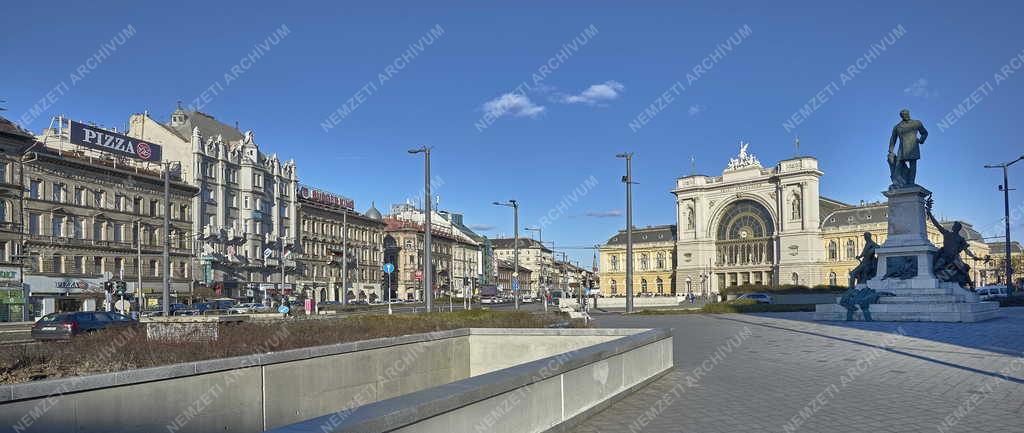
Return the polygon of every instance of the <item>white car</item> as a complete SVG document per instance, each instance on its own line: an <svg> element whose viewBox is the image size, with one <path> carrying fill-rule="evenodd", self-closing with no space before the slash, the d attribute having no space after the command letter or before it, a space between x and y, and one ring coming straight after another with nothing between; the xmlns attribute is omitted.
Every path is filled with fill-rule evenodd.
<svg viewBox="0 0 1024 433"><path fill-rule="evenodd" d="M257 303L242 303L244 304L239 304L227 310L231 314L246 314L260 312L266 310L266 308L264 305Z"/></svg>
<svg viewBox="0 0 1024 433"><path fill-rule="evenodd" d="M983 301L1003 299L1008 297L1007 290L1005 285L995 285L991 286L986 286L978 288L976 292L979 298Z"/></svg>
<svg viewBox="0 0 1024 433"><path fill-rule="evenodd" d="M533 303L535 302L535 298L531 297L525 297L521 299L521 303L527 304L528 303Z"/></svg>
<svg viewBox="0 0 1024 433"><path fill-rule="evenodd" d="M754 301L759 304L773 304L773 300L771 295L764 293L748 293L742 295L737 298L737 300L745 299L749 299Z"/></svg>

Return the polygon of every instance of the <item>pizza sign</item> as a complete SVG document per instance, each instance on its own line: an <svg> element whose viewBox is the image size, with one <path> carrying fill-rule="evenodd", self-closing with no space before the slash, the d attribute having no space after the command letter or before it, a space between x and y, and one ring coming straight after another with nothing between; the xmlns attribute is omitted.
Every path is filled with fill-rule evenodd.
<svg viewBox="0 0 1024 433"><path fill-rule="evenodd" d="M79 145L143 161L160 162L162 155L162 147L156 144L145 142L135 138L103 129L70 120L70 142Z"/></svg>

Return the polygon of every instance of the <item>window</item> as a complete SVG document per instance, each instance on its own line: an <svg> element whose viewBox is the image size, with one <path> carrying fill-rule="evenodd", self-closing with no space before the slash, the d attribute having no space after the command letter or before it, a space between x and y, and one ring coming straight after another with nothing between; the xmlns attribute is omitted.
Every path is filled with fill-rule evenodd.
<svg viewBox="0 0 1024 433"><path fill-rule="evenodd" d="M660 295L664 293L664 283L662 278L658 277L656 281L657 291Z"/></svg>
<svg viewBox="0 0 1024 433"><path fill-rule="evenodd" d="M123 230L124 228L123 223L114 223L113 230L113 242L123 242Z"/></svg>
<svg viewBox="0 0 1024 433"><path fill-rule="evenodd" d="M828 277L829 281L829 285L834 286L838 285L837 284L837 276L835 272L830 272Z"/></svg>
<svg viewBox="0 0 1024 433"><path fill-rule="evenodd" d="M246 195L244 195L243 198L243 203L244 209L250 209L250 196Z"/></svg>
<svg viewBox="0 0 1024 433"><path fill-rule="evenodd" d="M664 269L665 267L665 253L663 252L658 252L656 258L656 265L658 269Z"/></svg>
<svg viewBox="0 0 1024 433"><path fill-rule="evenodd" d="M610 257L610 264L612 269L610 270L614 271L618 271L619 267L618 256L614 255Z"/></svg>
<svg viewBox="0 0 1024 433"><path fill-rule="evenodd" d="M838 249L836 241L833 240L829 242L828 251L828 256L830 260L837 260L838 258L838 253L837 249Z"/></svg>
<svg viewBox="0 0 1024 433"><path fill-rule="evenodd" d="M610 290L612 295L618 294L617 293L617 284L615 280L611 280L610 285Z"/></svg>
<svg viewBox="0 0 1024 433"><path fill-rule="evenodd" d="M98 274L103 273L104 271L104 259L101 257L94 257L93 260L93 273Z"/></svg>
<svg viewBox="0 0 1024 433"><path fill-rule="evenodd" d="M253 187L257 189L261 189L264 187L262 174L256 173L253 176Z"/></svg>
<svg viewBox="0 0 1024 433"><path fill-rule="evenodd" d="M93 191L93 195L94 205L98 208L104 207L105 195L103 191Z"/></svg>
<svg viewBox="0 0 1024 433"><path fill-rule="evenodd" d="M641 254L640 261L640 266L641 270L647 270L649 267L649 255L645 253Z"/></svg>
<svg viewBox="0 0 1024 433"><path fill-rule="evenodd" d="M132 211L138 214L141 214L143 209L143 201L141 197L136 197L133 201L133 207Z"/></svg>
<svg viewBox="0 0 1024 433"><path fill-rule="evenodd" d="M39 199L41 195L42 186L42 182L38 180L31 180L30 183L29 194L29 198L34 199Z"/></svg>
<svg viewBox="0 0 1024 433"><path fill-rule="evenodd" d="M85 260L84 256L75 256L73 260L74 260L72 272L77 274L81 274L85 273L84 266Z"/></svg>
<svg viewBox="0 0 1024 433"><path fill-rule="evenodd" d="M800 283L800 278L798 274L799 273L794 272L791 277L792 281L792 284L797 285Z"/></svg>
<svg viewBox="0 0 1024 433"><path fill-rule="evenodd" d="M64 225L65 217L61 216L54 216L52 220L52 235L56 237L62 237L64 234Z"/></svg>
<svg viewBox="0 0 1024 433"><path fill-rule="evenodd" d="M855 259L856 255L857 255L855 241L851 239L847 241L846 248L846 259Z"/></svg>
<svg viewBox="0 0 1024 433"><path fill-rule="evenodd" d="M641 289L642 293L647 293L648 289L648 284L646 279L641 279Z"/></svg>
<svg viewBox="0 0 1024 433"><path fill-rule="evenodd" d="M104 240L103 231L103 222L94 219L93 226L93 240Z"/></svg>
<svg viewBox="0 0 1024 433"><path fill-rule="evenodd" d="M159 276L159 272L158 261L156 260L150 260L149 265L150 275L155 276Z"/></svg>
<svg viewBox="0 0 1024 433"><path fill-rule="evenodd" d="M4 201L0 201L0 221L6 222L7 221L8 211L8 203Z"/></svg>
<svg viewBox="0 0 1024 433"><path fill-rule="evenodd" d="M63 257L59 254L54 254L52 257L52 262L51 264L52 268L52 272L57 273L64 273L63 264Z"/></svg>
<svg viewBox="0 0 1024 433"><path fill-rule="evenodd" d="M70 222L71 226L71 237L78 239L84 239L84 234L83 236L85 220L78 217L72 217Z"/></svg>
<svg viewBox="0 0 1024 433"><path fill-rule="evenodd" d="M124 258L120 257L115 257L114 262L114 270L117 276L118 275L122 275L125 273L124 262Z"/></svg>
<svg viewBox="0 0 1024 433"><path fill-rule="evenodd" d="M54 183L52 188L51 197L52 201L57 202L64 202L66 198L66 185L62 183Z"/></svg>
<svg viewBox="0 0 1024 433"><path fill-rule="evenodd" d="M0 182L8 182L8 164L5 162L0 162Z"/></svg>
<svg viewBox="0 0 1024 433"><path fill-rule="evenodd" d="M207 176L211 179L215 179L216 177L216 165L211 163L207 165Z"/></svg>
<svg viewBox="0 0 1024 433"><path fill-rule="evenodd" d="M236 183L238 182L237 175L237 170L232 168L227 168L227 177L229 182L232 183Z"/></svg>
<svg viewBox="0 0 1024 433"><path fill-rule="evenodd" d="M121 195L116 195L115 198L115 209L121 211L126 211L127 204L127 200L125 196Z"/></svg>
<svg viewBox="0 0 1024 433"><path fill-rule="evenodd" d="M160 201L158 200L151 200L150 203L149 215L152 216L158 216L160 213Z"/></svg>
<svg viewBox="0 0 1024 433"><path fill-rule="evenodd" d="M86 193L86 189L83 187L76 187L74 195L74 204L80 206L85 206L86 204L85 199Z"/></svg>

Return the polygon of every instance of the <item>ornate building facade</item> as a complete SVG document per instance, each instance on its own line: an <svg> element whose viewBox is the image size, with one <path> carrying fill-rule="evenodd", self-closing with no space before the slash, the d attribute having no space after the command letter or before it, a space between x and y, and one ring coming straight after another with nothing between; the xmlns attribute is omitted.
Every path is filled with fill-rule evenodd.
<svg viewBox="0 0 1024 433"><path fill-rule="evenodd" d="M386 298L382 284L382 269L384 257L383 243L385 223L381 214L372 204L364 215L354 211L354 201L306 186L300 186L299 193L300 245L297 258L300 288L311 291L317 301L342 301L342 290L347 287L346 300L365 300L374 301Z"/></svg>
<svg viewBox="0 0 1024 433"><path fill-rule="evenodd" d="M654 227L635 228L633 232L634 273L633 280L633 292L637 295L651 294L668 295L677 293L678 288L675 275L677 230L675 225L652 226ZM601 295L606 296L620 296L626 293L625 279L626 239L626 230L621 230L599 248L601 259ZM692 279L689 283L692 289Z"/></svg>
<svg viewBox="0 0 1024 433"><path fill-rule="evenodd" d="M268 155L261 151L251 130L245 133L202 112L185 110L179 106L172 114L169 122L161 123L144 114L131 115L129 135L164 146L164 159L181 161L183 179L200 190L192 202L193 235L200 241L200 259L203 269L199 279L216 290L218 295L240 297L258 290L279 286L282 280L279 254L273 252L296 248L298 230L296 217L298 180L294 161L282 161L275 155ZM290 290L297 276L295 260L285 258L285 286L277 289Z"/></svg>
<svg viewBox="0 0 1024 433"><path fill-rule="evenodd" d="M660 244L654 249L643 237L645 230L661 231L665 229L634 229L634 293L643 293L645 253L674 251L674 286L677 293L714 294L727 287L749 284L772 285L798 284L807 286L824 285L847 286L849 273L858 263L857 257L864 246L863 232L871 232L876 243L884 244L888 227L887 205L879 203L852 205L820 196L820 180L823 174L815 158L805 156L784 160L766 169L743 144L737 158L732 158L720 176L693 175L679 178L673 191L677 204L675 235L672 248ZM624 280L624 231L620 232L600 248L602 292L606 296L624 293L620 286ZM961 221L963 235L976 257L986 257L990 252L981 235L968 223ZM993 264L965 256L963 261L972 267L972 277L976 283L983 283ZM941 231L928 223L929 239L937 246L942 246ZM947 230L953 226L953 220L941 224Z"/></svg>
<svg viewBox="0 0 1024 433"><path fill-rule="evenodd" d="M720 176L693 175L679 178L674 193L677 206L677 252L676 281L691 281L690 291L698 292L692 282L700 282L700 291L714 293L725 287L746 284L814 284L822 280L823 249L821 244L819 184L822 174L814 157L799 157L782 161L775 166L766 168L748 151L744 143L737 158L733 158Z"/></svg>

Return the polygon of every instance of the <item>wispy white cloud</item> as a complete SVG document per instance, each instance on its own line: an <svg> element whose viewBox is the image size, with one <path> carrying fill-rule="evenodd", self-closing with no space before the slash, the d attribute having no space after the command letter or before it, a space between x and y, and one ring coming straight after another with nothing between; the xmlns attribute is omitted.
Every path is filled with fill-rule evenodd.
<svg viewBox="0 0 1024 433"><path fill-rule="evenodd" d="M625 86L615 80L610 80L603 83L591 85L578 95L567 95L562 98L562 102L571 104L582 103L592 105L602 102L610 101L618 98L625 89Z"/></svg>
<svg viewBox="0 0 1024 433"><path fill-rule="evenodd" d="M528 117L533 118L544 112L545 107L534 104L527 96L515 93L506 93L483 104L482 109L485 113L489 113L496 118L507 115L517 117Z"/></svg>
<svg viewBox="0 0 1024 433"><path fill-rule="evenodd" d="M705 111L706 111L707 107L702 105L696 104L695 105L691 105L688 109L688 115L691 116L695 116Z"/></svg>
<svg viewBox="0 0 1024 433"><path fill-rule="evenodd" d="M495 227L497 226L486 224L471 224L467 226L467 227L473 230L482 231L491 231L497 228Z"/></svg>
<svg viewBox="0 0 1024 433"><path fill-rule="evenodd" d="M588 217L603 218L615 217L619 217L623 215L622 209L612 209L614 210L602 211L593 211L593 210L585 212L584 215Z"/></svg>
<svg viewBox="0 0 1024 433"><path fill-rule="evenodd" d="M938 96L938 93L930 90L928 80L924 78L919 78L904 89L904 94L909 96L927 98L933 96Z"/></svg>

